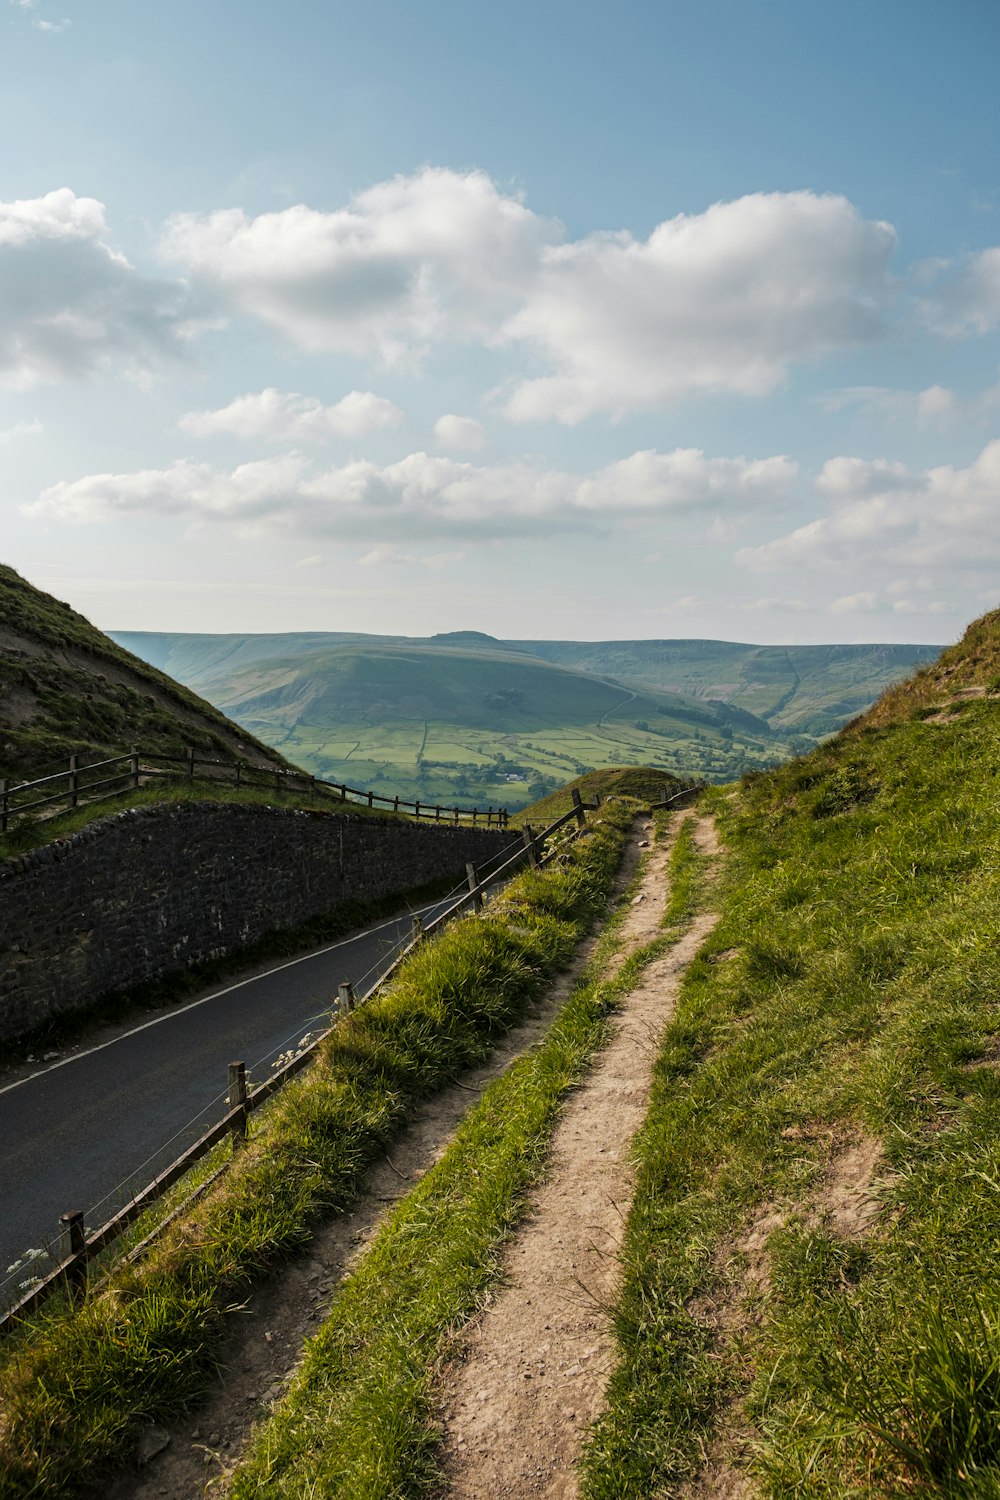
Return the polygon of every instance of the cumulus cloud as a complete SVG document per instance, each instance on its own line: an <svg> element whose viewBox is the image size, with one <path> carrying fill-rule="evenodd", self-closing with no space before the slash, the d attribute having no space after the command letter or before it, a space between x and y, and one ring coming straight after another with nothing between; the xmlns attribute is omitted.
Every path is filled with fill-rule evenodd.
<svg viewBox="0 0 1000 1500"><path fill-rule="evenodd" d="M179 420L179 427L197 436L229 435L244 439L298 443L323 440L333 436L357 438L377 430L397 425L403 420L403 413L392 402L369 391L351 391L334 405L325 405L316 398L269 388L242 396L220 409L186 413Z"/></svg>
<svg viewBox="0 0 1000 1500"><path fill-rule="evenodd" d="M549 248L525 307L507 323L506 336L528 342L548 357L556 372L518 385L506 405L510 416L524 420L551 418L573 423L598 410L619 414L633 408L652 406L693 391L733 391L748 395L766 395L783 381L790 363L879 337L892 292L887 268L897 240L891 225L864 220L844 197L800 192L752 195L662 222L644 242L627 234L593 234L574 244Z"/></svg>
<svg viewBox="0 0 1000 1500"><path fill-rule="evenodd" d="M240 209L173 216L162 239L165 254L214 290L225 302L264 321L304 348L366 354L375 351L391 362L435 339L488 337L516 302L537 263L540 246L555 228L511 196L502 194L485 173L426 168L410 177L399 176L360 193L346 207L325 213L302 205L250 218Z"/></svg>
<svg viewBox="0 0 1000 1500"><path fill-rule="evenodd" d="M823 468L821 490L836 503L830 513L760 546L744 548L736 556L754 569L811 567L836 570L905 565L919 569L995 569L1000 560L1000 529L997 525L997 498L1000 493L1000 441L992 441L965 469L946 465L915 472L885 460L833 459Z"/></svg>
<svg viewBox="0 0 1000 1500"><path fill-rule="evenodd" d="M447 338L525 348L548 372L512 386L504 409L516 420L578 421L588 415L654 407L690 392L723 390L761 396L781 384L791 363L880 337L893 290L887 267L897 241L891 225L863 219L846 198L809 192L757 194L666 220L644 241L627 232L595 232L567 243L560 226L499 189L485 173L429 168L370 187L342 208L325 212L302 205L251 218L239 209L174 216L164 232L163 251L230 307L254 315L306 349L344 351L397 360Z"/></svg>
<svg viewBox="0 0 1000 1500"><path fill-rule="evenodd" d="M102 203L62 188L35 199L0 202L0 384L20 390L48 380L88 374L115 364L144 370L179 352L189 328L190 307L186 290L178 283L141 277L109 241Z"/></svg>
<svg viewBox="0 0 1000 1500"><path fill-rule="evenodd" d="M32 24L35 29L47 34L59 34L70 28L72 24L71 20L65 18L58 21L52 21L40 18L33 20Z"/></svg>
<svg viewBox="0 0 1000 1500"><path fill-rule="evenodd" d="M475 419L452 414L445 414L435 422L433 431L436 444L443 448L457 448L472 451L479 451L486 444L486 432L484 426Z"/></svg>
<svg viewBox="0 0 1000 1500"><path fill-rule="evenodd" d="M426 537L430 535L500 536L601 529L609 525L660 521L679 514L709 518L725 511L763 510L784 503L797 475L796 465L784 455L758 460L708 457L698 450L677 450L671 453L639 452L586 476L517 461L489 466L418 452L387 466L359 460L318 472L301 454L290 454L222 470L184 459L164 469L122 474L98 474L50 486L28 510L30 514L69 521L96 521L129 514L182 515L203 520L289 525L310 533L376 538Z"/></svg>

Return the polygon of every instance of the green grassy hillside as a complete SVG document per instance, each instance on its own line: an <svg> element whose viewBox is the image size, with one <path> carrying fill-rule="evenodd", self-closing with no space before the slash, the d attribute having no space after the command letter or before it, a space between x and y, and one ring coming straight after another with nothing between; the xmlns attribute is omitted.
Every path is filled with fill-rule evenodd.
<svg viewBox="0 0 1000 1500"><path fill-rule="evenodd" d="M319 775L360 785L384 785L410 799L521 807L592 768L632 764L721 780L789 753L763 722L742 711L654 691L644 692L497 648L486 651L453 645L421 646L345 642L333 650L248 661L199 678L200 688L226 712L290 758Z"/></svg>
<svg viewBox="0 0 1000 1500"><path fill-rule="evenodd" d="M1000 1493L1000 1066L1000 612L976 623L933 667L891 692L863 719L807 758L709 795L729 852L722 887L703 893L722 918L689 974L660 1059L656 1095L640 1141L639 1187L628 1230L625 1283L616 1318L621 1343L608 1406L590 1445L584 1492L590 1499L701 1491L696 1475L710 1453L706 1492L775 1497L997 1497Z"/></svg>
<svg viewBox="0 0 1000 1500"><path fill-rule="evenodd" d="M693 640L618 642L522 642L521 647L547 660L581 670L611 675L633 687L665 690L700 699L715 699L743 708L766 720L776 730L819 738L833 732L871 703L885 688L937 656L939 647L887 645L752 646L738 643Z"/></svg>
<svg viewBox="0 0 1000 1500"><path fill-rule="evenodd" d="M630 690L667 692L690 702L719 701L765 720L778 734L819 738L831 733L871 704L887 687L938 656L938 646L885 645L762 646L713 640L585 641L501 641L480 632L452 632L425 640L340 633L296 633L284 635L185 635L117 632L115 638L144 658L200 691L248 665L275 658L293 660L317 653L328 655L349 646L398 647L428 652L427 668L434 652L458 649L486 656L502 653L533 657L592 676L610 678Z"/></svg>
<svg viewBox="0 0 1000 1500"><path fill-rule="evenodd" d="M282 759L211 705L105 636L72 608L28 583L10 568L0 564L0 775L14 780L43 773L75 751L94 757L135 744L146 750L179 755L189 745L220 759L254 758L280 764Z"/></svg>

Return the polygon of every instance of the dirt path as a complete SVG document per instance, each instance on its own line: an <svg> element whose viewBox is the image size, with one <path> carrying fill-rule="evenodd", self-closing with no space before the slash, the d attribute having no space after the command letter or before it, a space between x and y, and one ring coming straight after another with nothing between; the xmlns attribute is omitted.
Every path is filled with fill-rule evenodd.
<svg viewBox="0 0 1000 1500"><path fill-rule="evenodd" d="M446 1434L446 1462L451 1500L500 1500L504 1497L568 1497L577 1494L575 1468L585 1431L599 1413L613 1353L607 1315L618 1284L618 1256L634 1184L629 1161L631 1142L644 1117L660 1034L671 1013L683 972L714 925L714 915L700 916L670 953L647 968L618 1015L614 1037L565 1110L554 1136L549 1177L534 1196L532 1215L506 1256L507 1283L464 1337L460 1354L441 1376L438 1402ZM648 865L641 894L624 930L624 953L652 939L660 925L666 895L667 846L657 847ZM706 854L715 852L714 827L701 818L696 825L697 844Z"/></svg>
<svg viewBox="0 0 1000 1500"><path fill-rule="evenodd" d="M444 1153L463 1117L488 1084L545 1034L594 948L596 935L584 942L573 964L528 1015L524 1023L510 1032L485 1065L463 1076L459 1083L427 1101L380 1162L373 1167L353 1208L317 1232L307 1258L290 1264L253 1294L241 1310L222 1355L225 1377L193 1417L168 1429L148 1428L140 1449L141 1471L122 1475L101 1490L104 1500L192 1500L206 1493L220 1495L219 1481L240 1457L253 1424L282 1393L300 1362L304 1343L322 1321L338 1283L371 1242L389 1210ZM617 885L621 892L633 878L652 825L638 825L628 845ZM635 907L634 920L644 929L657 926L657 898Z"/></svg>

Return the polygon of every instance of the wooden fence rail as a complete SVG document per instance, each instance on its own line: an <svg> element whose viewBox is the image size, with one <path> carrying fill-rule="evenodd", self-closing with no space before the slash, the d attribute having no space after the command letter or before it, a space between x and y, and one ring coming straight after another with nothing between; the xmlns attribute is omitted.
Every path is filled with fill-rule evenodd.
<svg viewBox="0 0 1000 1500"><path fill-rule="evenodd" d="M341 984L334 1022L255 1088L247 1089L243 1063L229 1064L228 1110L224 1116L96 1230L86 1233L83 1211L74 1208L60 1217L60 1262L16 1303L0 1315L0 1338L11 1332L19 1322L60 1286L77 1292L86 1284L87 1266L193 1167L229 1135L238 1150L246 1136L247 1118L309 1064L341 1015L370 1000L390 981L412 950L471 906L481 909L488 888L509 877L521 862L543 865L561 851L561 843L545 854L544 845L571 820L577 824L574 837L584 829L587 812L596 810L598 803L584 803L574 788L572 808L541 831L518 840L514 852L497 867L480 876L472 863L466 866L468 888L440 914L425 925L416 917L409 942L363 996L356 997L350 983ZM133 1258L164 1225L160 1226L130 1253ZM216 1179L215 1174L184 1202L188 1203Z"/></svg>
<svg viewBox="0 0 1000 1500"><path fill-rule="evenodd" d="M350 983L341 984L334 1019L330 1025L255 1088L247 1088L244 1064L229 1064L227 1112L189 1148L130 1199L129 1203L93 1232L86 1234L83 1211L74 1209L60 1216L60 1262L15 1304L0 1315L0 1338L10 1333L24 1317L60 1286L76 1294L86 1285L88 1264L228 1135L236 1152L246 1138L248 1117L309 1064L341 1015L370 1000L388 983L415 948L471 906L481 911L488 888L507 878L522 862L540 868L562 851L564 840L547 852L544 845L570 821L577 825L572 838L578 837L586 827L586 814L597 810L601 802L585 803L578 790L573 788L571 809L537 833L525 827L511 854L498 867L480 876L473 864L466 864L468 888L439 915L425 924L415 916L410 940L363 996L356 996ZM128 1258L135 1259L164 1227L219 1177L223 1168L219 1168L134 1249ZM665 807L704 788L694 783L651 807Z"/></svg>
<svg viewBox="0 0 1000 1500"><path fill-rule="evenodd" d="M341 802L353 802L439 822L505 829L509 821L508 809L431 805L327 780L259 762L229 762L197 754L190 746L182 757L144 751L134 747L127 752L85 764L78 753L70 756L67 769L13 785L8 778L0 778L0 835L20 815L46 808L70 810L86 802L106 800L157 780L192 781L198 779L229 783L237 787L272 789L276 792L305 792Z"/></svg>

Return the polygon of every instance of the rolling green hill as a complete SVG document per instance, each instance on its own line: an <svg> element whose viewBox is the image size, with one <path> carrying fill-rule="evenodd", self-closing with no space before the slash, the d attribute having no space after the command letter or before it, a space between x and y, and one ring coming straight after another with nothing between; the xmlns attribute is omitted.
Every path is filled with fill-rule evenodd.
<svg viewBox="0 0 1000 1500"><path fill-rule="evenodd" d="M265 635L186 635L116 632L115 639L203 694L261 738L316 774L361 785L382 782L404 796L431 801L467 800L521 807L591 767L648 764L677 774L724 780L806 749L869 705L888 685L937 653L933 647L862 646L764 647L713 641L578 642L504 641L470 630L423 639L315 632Z"/></svg>
<svg viewBox="0 0 1000 1500"><path fill-rule="evenodd" d="M650 765L679 774L721 779L786 756L789 748L763 722L740 708L687 699L654 689L639 691L621 683L551 664L492 642L484 649L478 639L463 635L426 643L355 639L320 646L314 637L292 656L273 649L278 638L267 638L268 654L253 658L247 639L183 641L158 653L172 670L196 671L199 689L251 731L318 775L365 786L382 784L410 799L521 807L594 767Z"/></svg>

